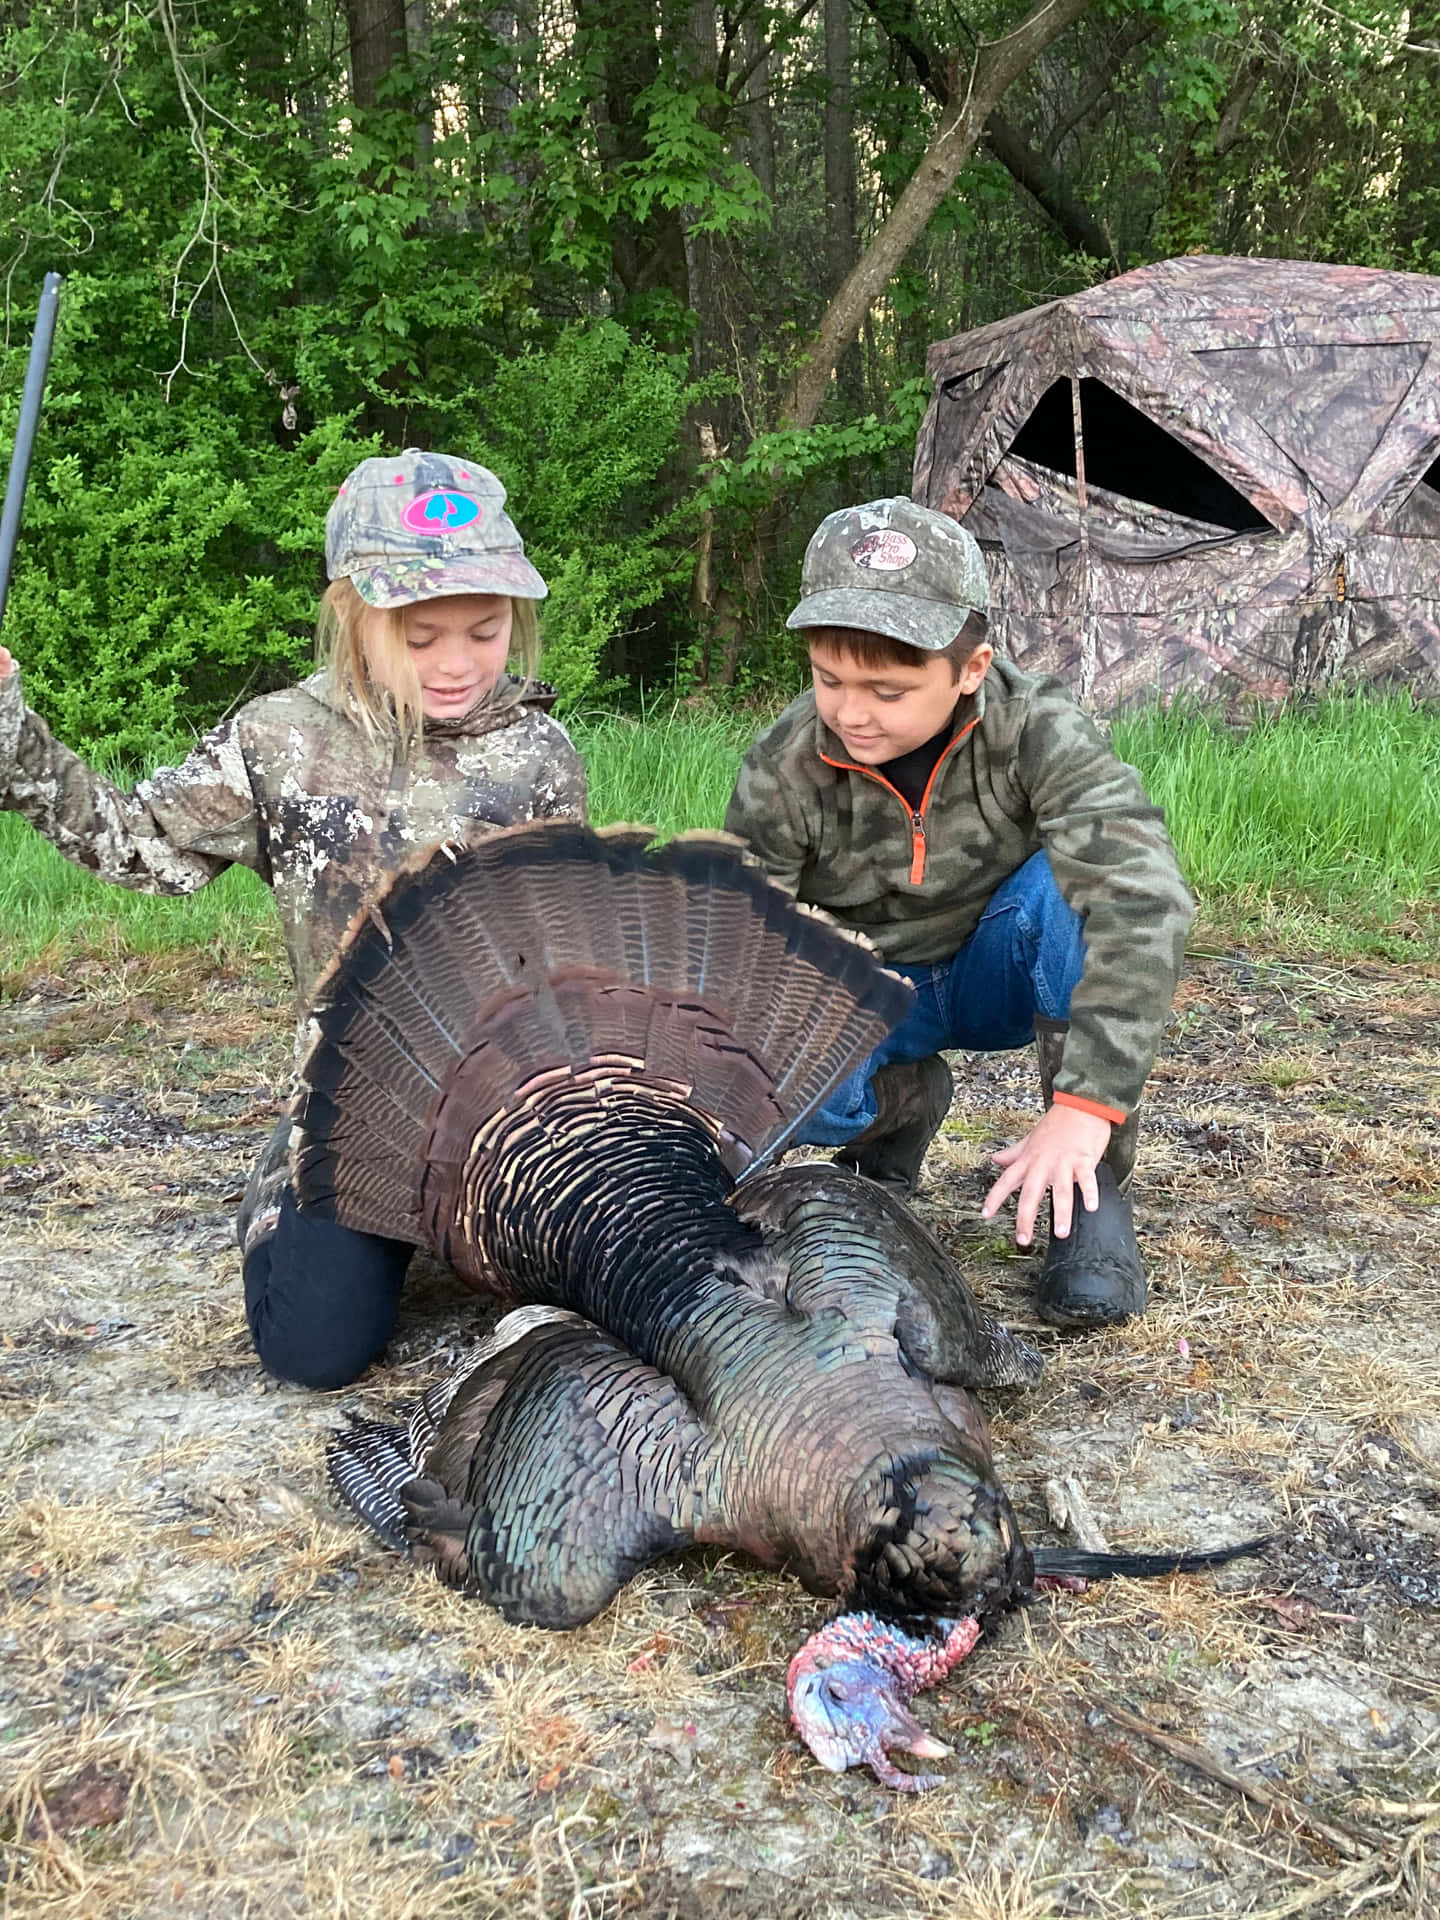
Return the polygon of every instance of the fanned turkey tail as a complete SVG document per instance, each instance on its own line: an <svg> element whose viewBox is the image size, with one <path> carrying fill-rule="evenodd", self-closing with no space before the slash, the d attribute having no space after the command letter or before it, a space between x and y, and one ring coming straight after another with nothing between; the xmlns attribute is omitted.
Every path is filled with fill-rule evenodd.
<svg viewBox="0 0 1440 1920"><path fill-rule="evenodd" d="M1033 1549L1034 1572L1037 1577L1099 1579L1121 1576L1147 1578L1204 1571L1244 1557L1259 1556L1272 1542L1273 1536L1260 1536L1235 1545L1204 1549L1123 1553L1097 1552L1064 1548Z"/></svg>
<svg viewBox="0 0 1440 1920"><path fill-rule="evenodd" d="M509 1182L542 1142L554 1176L541 1213L584 1184L583 1165L568 1173L553 1152L558 1140L593 1158L624 1132L637 1166L669 1157L671 1132L682 1132L713 1158L723 1186L777 1150L828 1092L904 1016L912 991L858 940L790 899L731 838L691 834L652 850L649 829L589 830L567 822L507 829L464 849L436 848L357 919L323 988L297 1109L296 1180L302 1206L346 1226L432 1245L474 1283L507 1286L506 1264L535 1250L480 1250L476 1222L498 1198L520 1203Z"/></svg>

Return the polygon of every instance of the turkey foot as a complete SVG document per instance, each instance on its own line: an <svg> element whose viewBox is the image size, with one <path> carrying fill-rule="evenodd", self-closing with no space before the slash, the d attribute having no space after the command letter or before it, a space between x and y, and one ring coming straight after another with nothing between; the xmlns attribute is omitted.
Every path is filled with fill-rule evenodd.
<svg viewBox="0 0 1440 1920"><path fill-rule="evenodd" d="M982 1629L974 1618L942 1622L944 1640L917 1640L866 1611L843 1615L809 1638L792 1659L787 1676L787 1701L793 1725L819 1764L836 1773L861 1764L868 1765L881 1783L901 1791L922 1791L944 1783L943 1774L906 1772L891 1764L891 1750L927 1760L946 1758L952 1750L926 1732L908 1709L914 1694L937 1684L974 1649Z"/></svg>

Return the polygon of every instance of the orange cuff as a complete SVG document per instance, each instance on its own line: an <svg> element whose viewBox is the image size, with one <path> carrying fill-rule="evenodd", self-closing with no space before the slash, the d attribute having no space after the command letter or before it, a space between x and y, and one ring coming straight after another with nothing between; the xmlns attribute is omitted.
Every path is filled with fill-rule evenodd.
<svg viewBox="0 0 1440 1920"><path fill-rule="evenodd" d="M1068 1107L1104 1119L1117 1126L1123 1124L1128 1116L1123 1112L1077 1095L1056 1091L1053 1096L1053 1104Z"/></svg>

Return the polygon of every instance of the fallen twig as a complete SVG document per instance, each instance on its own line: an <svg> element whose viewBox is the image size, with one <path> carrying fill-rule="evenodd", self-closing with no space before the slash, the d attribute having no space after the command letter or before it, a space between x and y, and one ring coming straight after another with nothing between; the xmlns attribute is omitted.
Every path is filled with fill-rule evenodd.
<svg viewBox="0 0 1440 1920"><path fill-rule="evenodd" d="M1353 1896L1344 1911L1347 1917L1369 1904L1404 1890L1412 1896L1414 1913L1427 1919L1436 1912L1434 1878L1426 1858L1425 1840L1440 1831L1440 1807L1436 1809L1405 1836L1398 1837L1363 1860L1354 1863L1312 1889L1250 1916L1250 1920L1284 1920L1325 1900L1348 1893ZM1384 1885L1372 1884L1383 1874L1391 1875Z"/></svg>
<svg viewBox="0 0 1440 1920"><path fill-rule="evenodd" d="M1095 1518L1078 1478L1072 1474L1047 1480L1043 1487L1049 1519L1058 1531L1069 1535L1080 1548L1086 1551L1104 1553L1109 1551L1108 1541Z"/></svg>
<svg viewBox="0 0 1440 1920"><path fill-rule="evenodd" d="M1363 1894L1367 1884L1390 1863L1376 1854L1352 1863L1333 1876L1262 1911L1250 1915L1248 1920L1286 1920L1324 1901L1346 1894Z"/></svg>
<svg viewBox="0 0 1440 1920"><path fill-rule="evenodd" d="M1121 1727L1135 1733L1205 1776L1282 1818L1290 1829L1318 1839L1349 1858L1347 1866L1251 1916L1249 1920L1289 1920L1325 1901L1350 1896L1344 1912L1348 1917L1366 1906L1402 1891L1411 1894L1417 1915L1435 1913L1433 1882L1425 1842L1440 1831L1440 1803L1433 1801L1397 1802L1370 1799L1356 1803L1363 1813L1405 1814L1418 1820L1406 1834L1385 1838L1318 1818L1291 1797L1236 1772L1199 1747L1160 1728L1124 1707L1100 1702L1100 1710Z"/></svg>
<svg viewBox="0 0 1440 1920"><path fill-rule="evenodd" d="M1112 1720L1215 1781L1285 1819L1292 1826L1312 1834L1352 1861L1371 1857L1378 1842L1355 1828L1341 1827L1317 1818L1296 1800L1226 1766L1203 1749L1168 1732L1127 1709L1112 1703L1100 1703L1101 1710Z"/></svg>

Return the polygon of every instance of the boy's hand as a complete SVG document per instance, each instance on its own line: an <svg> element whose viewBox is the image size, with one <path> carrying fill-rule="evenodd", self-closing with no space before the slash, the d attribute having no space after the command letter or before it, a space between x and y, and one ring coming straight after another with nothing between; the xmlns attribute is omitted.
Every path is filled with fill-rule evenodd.
<svg viewBox="0 0 1440 1920"><path fill-rule="evenodd" d="M4 646L0 644L0 681L4 681L16 668L17 664L12 656Z"/></svg>
<svg viewBox="0 0 1440 1920"><path fill-rule="evenodd" d="M993 1162L1006 1170L990 1189L982 1209L982 1217L989 1220L1011 1194L1019 1190L1016 1224L1016 1244L1024 1249L1031 1244L1036 1216L1046 1191L1051 1191L1053 1233L1063 1239L1070 1232L1074 1188L1079 1185L1086 1210L1095 1211L1100 1201L1094 1172L1109 1143L1111 1123L1074 1107L1052 1106L1023 1140L993 1156Z"/></svg>

